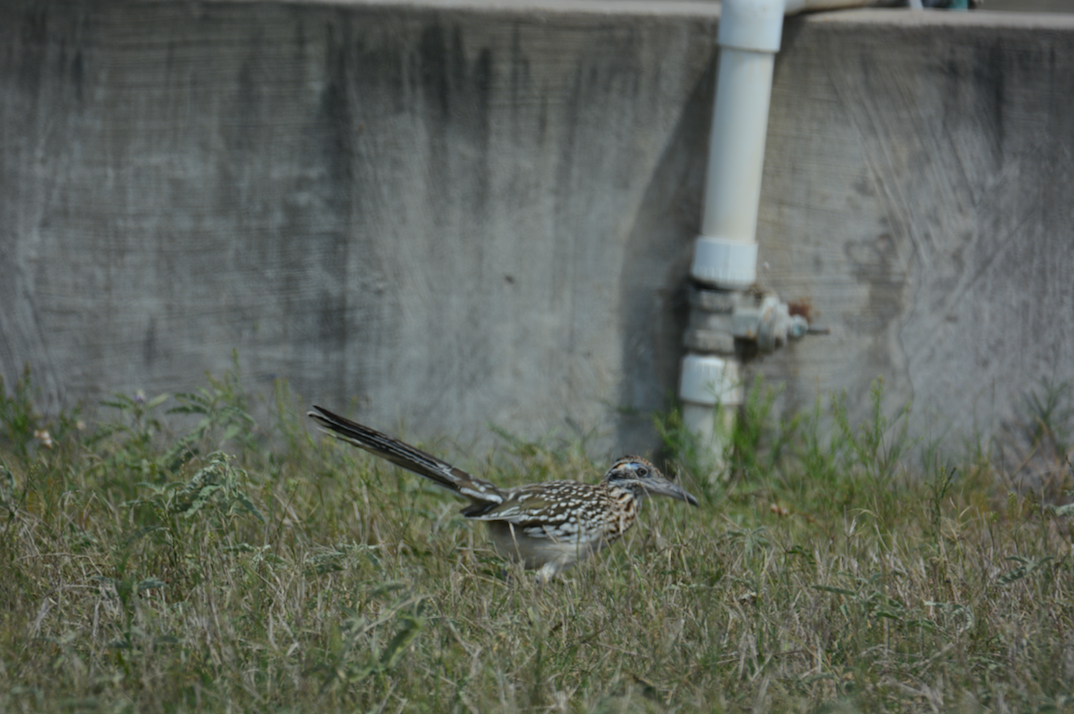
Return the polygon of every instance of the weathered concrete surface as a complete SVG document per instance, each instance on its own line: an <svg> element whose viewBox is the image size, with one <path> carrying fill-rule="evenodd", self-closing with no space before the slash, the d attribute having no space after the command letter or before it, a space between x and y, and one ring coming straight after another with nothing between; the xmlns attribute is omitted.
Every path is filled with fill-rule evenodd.
<svg viewBox="0 0 1074 714"><path fill-rule="evenodd" d="M0 6L3 272L3 374L9 383L27 359L54 403L96 399L117 390L177 390L202 382L205 369L222 372L236 347L248 376L264 384L281 375L309 400L342 407L357 399L357 413L377 425L470 438L495 423L533 436L571 420L614 436L619 404L655 408L675 379L681 330L670 304L681 285L696 220L700 164L716 17L656 16L633 3L634 14L623 18L598 5L576 13L563 4L526 12L450 7L188 3L104 4L26 2Z"/></svg>
<svg viewBox="0 0 1074 714"><path fill-rule="evenodd" d="M1074 0L986 0L984 7L990 11L1006 11L1048 13L1074 12Z"/></svg>
<svg viewBox="0 0 1074 714"><path fill-rule="evenodd" d="M652 446L647 417L675 389L684 319L683 283L698 222L715 57L716 9L708 3L538 3L519 10L502 4L42 3L0 4L0 371L9 384L28 360L51 408L117 391L185 389L226 368L236 347L252 387L283 376L307 399L352 410L372 424L471 440L493 423L533 437L571 421L596 434L595 449ZM858 409L872 377L886 375L892 404L909 397L960 429L1009 414L1013 403L1040 375L1070 376L1074 318L1071 163L1074 21L1018 15L863 11L790 20L776 80L761 220L764 281L787 297L808 299L833 336L799 344L759 366L767 378L788 382L785 406L810 405L818 392L845 388Z"/></svg>
<svg viewBox="0 0 1074 714"><path fill-rule="evenodd" d="M931 423L933 434L990 434L1013 415L1023 398L1044 379L1074 379L1074 165L1070 162L1074 146L1074 55L1065 49L1074 37L1074 20L1066 17L967 13L853 13L791 21L786 31L773 100L760 234L762 259L770 264L765 280L790 297L812 298L820 322L833 326L833 337L800 344L762 366L765 375L786 380L790 404L807 407L819 392L846 389L851 403L860 405L871 379L884 374L891 406L910 400Z"/></svg>

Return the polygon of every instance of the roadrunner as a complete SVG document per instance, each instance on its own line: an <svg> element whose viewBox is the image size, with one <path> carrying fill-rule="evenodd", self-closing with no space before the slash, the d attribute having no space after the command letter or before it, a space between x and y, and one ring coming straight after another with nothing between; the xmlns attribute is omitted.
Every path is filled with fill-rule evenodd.
<svg viewBox="0 0 1074 714"><path fill-rule="evenodd" d="M640 501L651 495L664 495L698 506L697 499L666 478L646 459L636 456L623 456L616 461L597 485L568 481L554 481L511 488L500 488L387 435L339 416L316 405L308 414L336 438L348 442L428 479L435 484L469 500L470 504L460 511L465 518L486 522L496 551L504 558L521 562L526 569L537 570L537 579L544 581L600 550L621 537L637 520Z"/></svg>

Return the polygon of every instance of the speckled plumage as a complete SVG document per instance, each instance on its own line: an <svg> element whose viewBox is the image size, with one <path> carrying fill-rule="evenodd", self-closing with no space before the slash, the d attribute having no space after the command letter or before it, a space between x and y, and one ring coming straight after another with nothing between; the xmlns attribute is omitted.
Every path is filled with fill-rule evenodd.
<svg viewBox="0 0 1074 714"><path fill-rule="evenodd" d="M494 547L500 555L537 571L539 579L548 579L620 538L637 520L640 500L651 495L665 495L698 506L697 499L663 476L655 466L640 456L624 456L617 460L597 485L570 481L555 481L510 488L500 488L396 439L315 406L308 414L333 435L418 474L470 501L461 513L468 519L486 522Z"/></svg>

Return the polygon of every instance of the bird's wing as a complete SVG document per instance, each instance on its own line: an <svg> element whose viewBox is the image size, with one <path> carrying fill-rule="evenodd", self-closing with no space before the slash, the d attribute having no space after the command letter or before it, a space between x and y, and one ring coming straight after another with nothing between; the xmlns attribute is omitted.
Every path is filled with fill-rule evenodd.
<svg viewBox="0 0 1074 714"><path fill-rule="evenodd" d="M487 521L504 521L526 528L539 525L552 526L561 525L573 529L571 525L584 521L587 509L590 513L599 512L594 506L604 506L604 496L590 484L567 481L555 481L516 488L506 492L506 498L499 504L474 504L461 511L467 519ZM554 536L550 533L548 537L559 537L563 534ZM537 531L533 535L542 535Z"/></svg>

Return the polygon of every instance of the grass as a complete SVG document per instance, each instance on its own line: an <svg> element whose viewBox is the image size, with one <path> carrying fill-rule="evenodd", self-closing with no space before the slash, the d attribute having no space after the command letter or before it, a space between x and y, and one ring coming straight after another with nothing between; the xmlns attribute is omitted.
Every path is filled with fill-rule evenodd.
<svg viewBox="0 0 1074 714"><path fill-rule="evenodd" d="M936 448L913 449L907 435L908 409L886 418L878 382L870 419L852 424L841 397L783 425L766 420L772 399L758 388L735 442L732 477L713 480L689 462L669 465L703 501L699 510L666 501L648 502L629 539L544 587L494 557L481 530L457 516L459 504L411 476L345 445L311 439L299 408L281 384L270 421L258 426L232 374L185 395L118 396L106 406L112 416L91 430L73 413L45 425L33 410L28 374L0 404L0 712L328 712L1061 711L1074 709L1074 570L1070 509L1044 502L1037 491L1019 489L977 449L962 463L941 462ZM592 464L580 445L508 439L485 461L442 454L505 485L535 478L595 478L605 455ZM1030 423L1042 435L1056 432L1045 422L1062 407L1041 397ZM682 436L673 414L660 422L670 443ZM834 417L835 433L824 439L816 427L825 413Z"/></svg>

